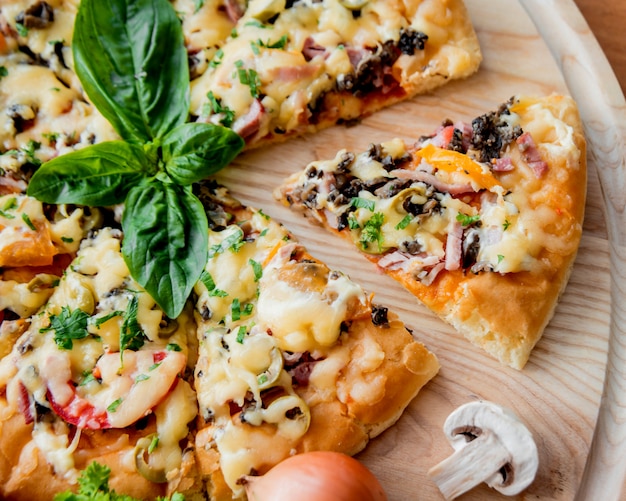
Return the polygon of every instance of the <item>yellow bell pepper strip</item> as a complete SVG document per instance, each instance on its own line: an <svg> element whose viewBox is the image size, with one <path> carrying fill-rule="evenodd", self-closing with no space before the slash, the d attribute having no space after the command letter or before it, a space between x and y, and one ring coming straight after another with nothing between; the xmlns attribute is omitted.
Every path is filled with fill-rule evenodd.
<svg viewBox="0 0 626 501"><path fill-rule="evenodd" d="M475 183L481 187L490 190L495 187L501 185L491 172L485 171L481 165L466 155L456 151L444 149L431 144L428 144L416 152L416 154L438 170L444 171L450 173L458 173L466 175Z"/></svg>

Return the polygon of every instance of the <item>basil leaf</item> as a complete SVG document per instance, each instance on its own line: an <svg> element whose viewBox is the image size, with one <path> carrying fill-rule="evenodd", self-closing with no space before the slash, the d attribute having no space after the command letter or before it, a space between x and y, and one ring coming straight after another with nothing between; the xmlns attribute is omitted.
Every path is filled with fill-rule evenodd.
<svg viewBox="0 0 626 501"><path fill-rule="evenodd" d="M112 141L97 144L59 156L43 164L34 174L27 188L27 194L47 203L69 203L92 206L107 206L123 202L130 187L136 184L149 173L149 163L142 147L130 144L123 141Z"/></svg>
<svg viewBox="0 0 626 501"><path fill-rule="evenodd" d="M87 94L93 103L124 139L133 142L146 142L164 135L170 130L187 121L189 108L189 71L181 24L168 0L83 0L80 5L75 24L72 44L75 70Z"/></svg>
<svg viewBox="0 0 626 501"><path fill-rule="evenodd" d="M169 318L175 318L179 316L194 285L199 278L208 260L208 225L205 212L200 202L191 191L191 187L183 187L153 179L131 189L128 195L122 221L124 236L122 251L125 260L133 277L152 297L163 310Z"/></svg>
<svg viewBox="0 0 626 501"><path fill-rule="evenodd" d="M173 130L162 139L162 153L166 171L175 182L182 185L187 185L205 178L215 173L230 163L243 148L245 144L242 138L236 133L229 129L212 124L200 123L186 123Z"/></svg>

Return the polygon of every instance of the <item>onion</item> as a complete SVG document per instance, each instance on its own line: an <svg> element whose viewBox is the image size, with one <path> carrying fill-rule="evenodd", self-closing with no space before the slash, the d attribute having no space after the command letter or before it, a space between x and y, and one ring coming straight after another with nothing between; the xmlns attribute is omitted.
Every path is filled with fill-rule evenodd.
<svg viewBox="0 0 626 501"><path fill-rule="evenodd" d="M292 456L277 464L263 476L247 476L243 478L248 501L316 501L388 501L383 489L375 476L359 461L345 454L328 451L313 451Z"/></svg>

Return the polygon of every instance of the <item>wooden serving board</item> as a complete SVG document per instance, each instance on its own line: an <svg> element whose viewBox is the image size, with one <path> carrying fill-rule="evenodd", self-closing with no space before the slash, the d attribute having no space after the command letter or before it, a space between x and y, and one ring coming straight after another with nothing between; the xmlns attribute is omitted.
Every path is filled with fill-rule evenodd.
<svg viewBox="0 0 626 501"><path fill-rule="evenodd" d="M377 301L393 310L440 359L441 371L414 400L397 424L372 441L359 458L379 477L391 501L434 500L444 499L426 472L453 452L441 429L446 416L461 404L478 399L490 400L513 410L531 429L539 449L540 467L535 481L519 499L607 501L620 498L626 466L626 316L626 229L625 202L626 108L620 88L593 35L572 0L466 0L483 49L484 62L477 75L373 115L354 127L338 126L314 135L244 154L218 177L245 203L260 208L286 225L311 252L334 268L343 271L377 297ZM588 137L589 184L583 238L572 277L553 318L523 371L503 367L438 319L392 279L381 274L352 248L276 202L271 193L285 177L316 159L331 158L341 147L356 152L367 148L369 144L399 137L412 141L436 128L444 118L467 120L491 110L515 94L547 94L554 92L570 93L578 101ZM466 500L509 499L483 485L461 497ZM603 397L607 360L609 379Z"/></svg>

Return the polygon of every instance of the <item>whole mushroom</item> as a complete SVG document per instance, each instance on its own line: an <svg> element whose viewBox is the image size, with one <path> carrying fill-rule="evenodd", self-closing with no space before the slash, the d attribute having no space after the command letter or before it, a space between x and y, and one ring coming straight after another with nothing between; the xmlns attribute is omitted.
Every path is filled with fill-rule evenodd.
<svg viewBox="0 0 626 501"><path fill-rule="evenodd" d="M505 495L516 495L529 486L535 478L538 466L538 451L531 433L521 421L510 411L494 403L485 401L478 401L464 404L449 415L444 424L444 432L455 450L453 454L429 470L428 474L434 481L446 499L453 499L457 497L483 482Z"/></svg>

